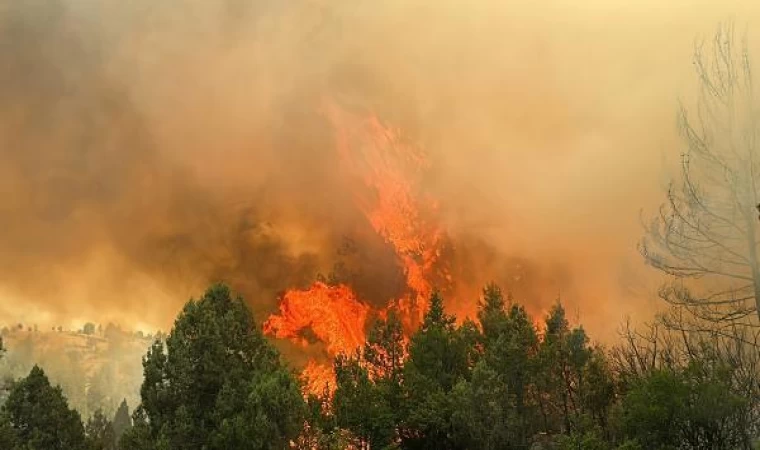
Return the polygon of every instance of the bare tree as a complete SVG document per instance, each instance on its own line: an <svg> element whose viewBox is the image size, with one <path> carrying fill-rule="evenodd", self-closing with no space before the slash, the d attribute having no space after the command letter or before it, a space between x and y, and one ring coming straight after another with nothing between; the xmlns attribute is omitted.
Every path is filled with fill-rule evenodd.
<svg viewBox="0 0 760 450"><path fill-rule="evenodd" d="M757 177L760 172L760 157L757 146L758 121L746 37L737 47L733 26L722 26L711 40L699 42L696 46L693 61L700 86L698 101L691 111L682 104L678 117L679 130L686 146L682 157L680 175L668 188L666 200L647 228L645 237L640 244L640 250L648 264L671 276L671 281L661 287L660 296L672 304L680 307L700 320L712 322L718 327L758 326L760 315L760 266L758 262L758 194Z"/></svg>

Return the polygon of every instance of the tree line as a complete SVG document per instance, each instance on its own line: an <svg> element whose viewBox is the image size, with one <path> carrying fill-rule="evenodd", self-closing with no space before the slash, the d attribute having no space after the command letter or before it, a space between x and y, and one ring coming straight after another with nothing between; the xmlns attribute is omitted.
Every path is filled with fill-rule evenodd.
<svg viewBox="0 0 760 450"><path fill-rule="evenodd" d="M594 345L583 328L570 323L559 301L539 323L494 284L484 289L476 320L459 322L445 310L442 296L434 293L420 329L407 338L397 317L391 313L373 322L365 345L352 354L338 356L334 362L336 385L334 392L304 397L300 379L265 338L245 302L223 285L216 285L185 305L167 338L156 340L143 359L144 377L140 392L141 402L130 415L125 401L112 419L97 411L85 424L59 388L51 385L42 368L35 366L26 377L14 382L0 412L0 448L29 450L82 449L156 450L161 449L549 449L752 449L757 432L757 352L740 329L730 337L679 333L655 323L643 332L624 327L622 342L611 348Z"/></svg>

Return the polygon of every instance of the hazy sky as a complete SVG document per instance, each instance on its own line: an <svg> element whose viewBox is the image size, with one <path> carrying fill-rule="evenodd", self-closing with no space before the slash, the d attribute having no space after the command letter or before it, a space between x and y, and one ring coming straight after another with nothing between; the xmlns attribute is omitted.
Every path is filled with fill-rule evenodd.
<svg viewBox="0 0 760 450"><path fill-rule="evenodd" d="M273 310L277 291L311 282L317 272L329 270L342 237L357 232L363 220L338 172L330 129L317 110L325 94L372 112L404 130L428 151L433 166L425 185L440 201L443 223L456 244L483 252L474 269L485 279L512 280L523 301L543 308L559 294L595 333L609 336L627 313L643 317L652 311L654 282L634 250L641 233L639 213L656 209L668 177L668 166L682 151L674 123L679 98L688 105L697 89L690 59L696 38L711 36L721 22L733 20L739 35L747 28L750 47L760 59L760 36L749 29L760 19L760 8L755 1L544 1L296 1L24 1L0 7L0 322L66 323L90 319L166 329L183 301L214 279L229 281L249 298L259 318ZM475 297L456 302L472 305Z"/></svg>

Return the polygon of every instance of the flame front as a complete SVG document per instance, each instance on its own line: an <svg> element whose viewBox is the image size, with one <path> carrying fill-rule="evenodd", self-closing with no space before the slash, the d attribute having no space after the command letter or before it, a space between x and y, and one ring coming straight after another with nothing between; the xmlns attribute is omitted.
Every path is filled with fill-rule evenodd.
<svg viewBox="0 0 760 450"><path fill-rule="evenodd" d="M450 278L446 270L441 268L440 260L445 234L440 226L430 220L436 216L437 204L422 193L420 184L422 175L429 165L427 156L421 148L405 141L399 130L386 126L376 116L351 113L329 100L324 103L324 114L334 129L337 154L341 162L340 168L358 185L354 191L357 204L372 228L389 245L393 248L406 281L406 293L399 298L389 299L386 307L375 311L359 299L351 287L344 285L330 286L320 281L305 290L290 290L283 295L278 314L271 316L264 325L264 331L270 335L306 345L304 330L310 329L315 337L324 343L329 356L352 352L364 343L367 320L372 313L383 317L388 309L395 309L408 331L416 328L427 309L434 278L448 282ZM330 368L311 360L303 372L307 391L320 394L326 386L334 387L334 377Z"/></svg>
<svg viewBox="0 0 760 450"><path fill-rule="evenodd" d="M328 101L325 108L326 114L335 130L338 150L344 166L350 173L362 179L366 189L357 191L356 197L359 205L375 231L393 248L401 263L410 292L407 297L395 299L395 306L402 312L407 326L411 326L420 320L427 308L427 303L433 288L431 281L440 256L444 233L440 227L428 221L430 217L435 217L436 203L424 197L418 184L422 174L429 166L428 158L422 148L406 142L399 130L384 126L376 116L360 117L350 114L333 103Z"/></svg>
<svg viewBox="0 0 760 450"><path fill-rule="evenodd" d="M308 345L308 341L303 337L302 332L307 329L311 330L317 338L326 343L327 351L332 354L353 351L365 341L364 325L370 308L356 299L354 292L346 285L329 286L322 282L316 282L309 290L293 290L286 292L280 304L280 314L271 316L264 324L265 333L299 342L303 345Z"/></svg>
<svg viewBox="0 0 760 450"><path fill-rule="evenodd" d="M279 314L270 316L263 326L264 332L278 338L287 339L305 346L310 342L302 335L305 330L310 330L316 338L325 343L327 352L332 356L342 353L350 353L365 342L365 325L370 307L359 301L351 288L345 285L329 286L322 282L316 282L308 290L290 290L283 295L280 303ZM327 388L331 392L334 387L334 378L331 368L310 360L302 374L304 384L308 392L320 394Z"/></svg>

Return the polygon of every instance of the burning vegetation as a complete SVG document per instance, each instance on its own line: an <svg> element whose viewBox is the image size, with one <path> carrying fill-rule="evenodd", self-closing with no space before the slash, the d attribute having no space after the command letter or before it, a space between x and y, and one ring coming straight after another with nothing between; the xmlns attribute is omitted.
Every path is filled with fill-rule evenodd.
<svg viewBox="0 0 760 450"><path fill-rule="evenodd" d="M698 26L693 6L679 12L666 38L640 30L659 28L623 7L596 11L601 4L519 8L509 2L352 1L224 2L78 2L52 0L0 6L0 166L0 319L20 325L0 332L0 415L0 449L363 449L527 449L756 448L760 434L760 267L758 120L748 38L739 47L730 26L694 50L699 90L679 111L680 146L668 122L684 75L669 63L683 57ZM657 173L679 157L666 196L636 254L637 210L661 202ZM79 332L37 331L83 318L146 329L173 325L168 335L145 336L89 323ZM651 317L659 278L662 316L615 336L620 320L627 312ZM659 165L653 162L663 145L677 149ZM181 302L210 285L202 298ZM660 273L645 272L639 256Z"/></svg>
<svg viewBox="0 0 760 450"><path fill-rule="evenodd" d="M450 289L451 279L446 263L442 259L446 238L443 228L436 220L437 203L422 189L421 182L430 163L425 151L407 140L400 130L385 124L376 115L350 111L332 100L325 100L322 110L333 130L336 150L340 163L340 170L355 184L354 197L356 204L373 230L393 252L397 266L403 276L404 284L398 297L387 298L384 306L374 307L359 297L352 287L338 280L317 281L307 289L291 289L281 296L278 314L271 315L264 325L264 332L279 338L285 338L305 346L310 340L308 335L324 344L328 358L320 362L310 360L303 372L307 385L320 392L327 386L334 387L333 373L328 367L335 355L352 353L365 342L369 317L386 317L390 310L397 314L407 331L413 330L421 323L434 287Z"/></svg>

